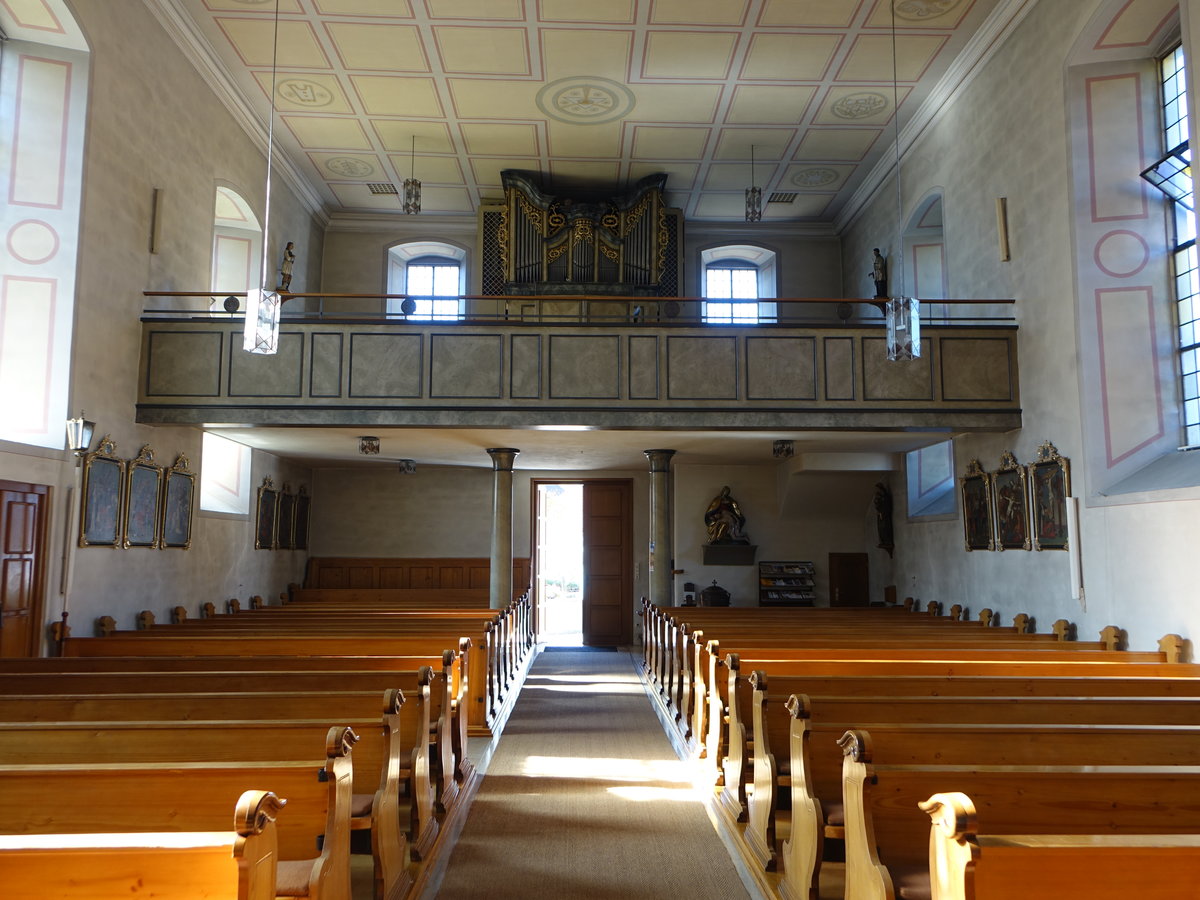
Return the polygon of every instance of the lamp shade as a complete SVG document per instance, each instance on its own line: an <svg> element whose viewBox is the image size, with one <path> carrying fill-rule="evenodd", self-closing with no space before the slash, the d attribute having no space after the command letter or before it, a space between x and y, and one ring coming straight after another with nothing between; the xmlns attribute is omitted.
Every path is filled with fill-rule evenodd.
<svg viewBox="0 0 1200 900"><path fill-rule="evenodd" d="M80 417L66 420L66 433L68 450L80 455L87 452L90 447L93 437L96 423L84 419L82 411Z"/></svg>

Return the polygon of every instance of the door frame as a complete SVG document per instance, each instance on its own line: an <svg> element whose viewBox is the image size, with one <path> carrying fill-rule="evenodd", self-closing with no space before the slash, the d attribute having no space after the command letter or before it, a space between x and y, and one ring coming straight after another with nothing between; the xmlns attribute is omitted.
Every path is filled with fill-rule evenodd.
<svg viewBox="0 0 1200 900"><path fill-rule="evenodd" d="M30 596L29 617L29 631L25 653L28 658L40 655L45 628L46 581L49 569L49 530L54 492L53 487L49 485L10 481L0 478L0 490L38 494L42 496L40 520L35 524L37 548L34 555L34 570ZM0 627L2 627L2 616L0 616Z"/></svg>
<svg viewBox="0 0 1200 900"><path fill-rule="evenodd" d="M530 479L530 579L533 595L534 627L535 639L540 639L541 629L541 598L537 590L538 574L538 486L545 484L628 484L630 495L630 507L624 525L631 555L633 551L633 495L636 479L630 478L598 477L538 477ZM633 600L635 583L631 566L628 583L622 593L622 633L629 638L623 643L630 643L633 639L633 619L634 607ZM581 621L581 632L585 623Z"/></svg>

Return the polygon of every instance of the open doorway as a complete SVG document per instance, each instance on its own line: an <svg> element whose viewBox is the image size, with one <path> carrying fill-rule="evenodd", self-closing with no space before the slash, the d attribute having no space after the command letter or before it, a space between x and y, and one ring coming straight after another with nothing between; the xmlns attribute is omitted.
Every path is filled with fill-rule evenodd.
<svg viewBox="0 0 1200 900"><path fill-rule="evenodd" d="M534 580L538 608L539 640L550 646L582 646L583 640L582 588L584 575L583 558L583 483L537 482L535 503L537 546Z"/></svg>

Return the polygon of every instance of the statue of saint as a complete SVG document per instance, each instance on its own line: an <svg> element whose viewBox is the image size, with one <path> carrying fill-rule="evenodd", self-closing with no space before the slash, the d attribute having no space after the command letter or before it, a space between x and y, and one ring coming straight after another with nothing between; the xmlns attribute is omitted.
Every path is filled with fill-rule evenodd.
<svg viewBox="0 0 1200 900"><path fill-rule="evenodd" d="M731 496L729 487L725 485L719 495L712 500L706 510L704 517L710 544L749 544L749 539L743 531L745 519L736 500Z"/></svg>
<svg viewBox="0 0 1200 900"><path fill-rule="evenodd" d="M876 298L888 298L887 283L887 261L881 254L879 248L873 249L872 272L872 276L875 287L875 294Z"/></svg>
<svg viewBox="0 0 1200 900"><path fill-rule="evenodd" d="M294 246L294 242L289 241L286 245L281 263L279 291L289 291L292 278L293 267L295 259Z"/></svg>
<svg viewBox="0 0 1200 900"><path fill-rule="evenodd" d="M894 536L892 516L893 510L893 500L890 492L885 484L881 482L875 485L874 505L877 520L878 548L883 549L892 557L894 549Z"/></svg>

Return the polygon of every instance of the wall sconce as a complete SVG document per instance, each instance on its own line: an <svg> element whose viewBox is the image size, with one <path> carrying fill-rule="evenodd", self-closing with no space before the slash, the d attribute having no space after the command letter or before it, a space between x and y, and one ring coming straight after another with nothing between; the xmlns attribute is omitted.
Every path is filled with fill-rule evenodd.
<svg viewBox="0 0 1200 900"><path fill-rule="evenodd" d="M81 457L89 450L97 423L84 419L84 411L80 412L80 417L66 420L66 428L67 448L73 452L76 456Z"/></svg>
<svg viewBox="0 0 1200 900"><path fill-rule="evenodd" d="M793 457L795 452L794 440L777 440L773 442L772 451L773 458L783 459Z"/></svg>
<svg viewBox="0 0 1200 900"><path fill-rule="evenodd" d="M363 455L376 456L380 454L380 438L373 436L359 436L359 453Z"/></svg>

